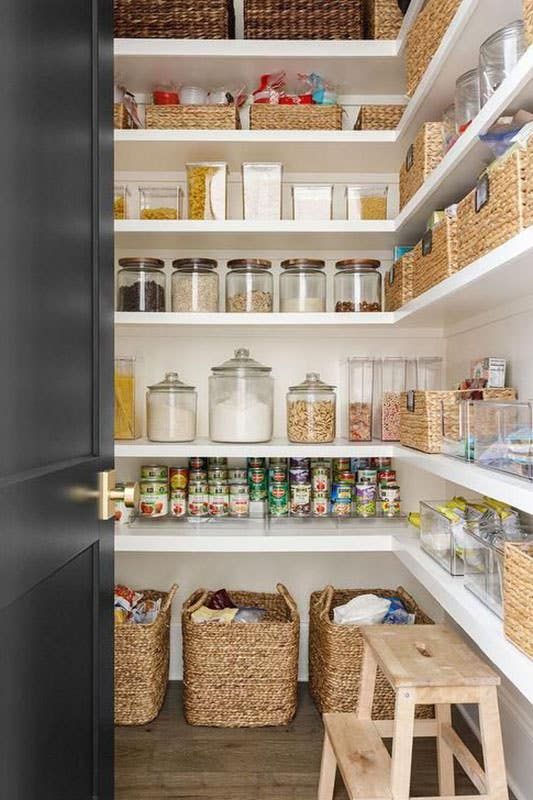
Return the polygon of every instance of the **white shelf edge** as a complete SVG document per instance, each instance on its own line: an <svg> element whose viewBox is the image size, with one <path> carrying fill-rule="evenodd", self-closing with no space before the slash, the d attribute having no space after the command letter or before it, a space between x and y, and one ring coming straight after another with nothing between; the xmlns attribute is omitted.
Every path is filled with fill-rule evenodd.
<svg viewBox="0 0 533 800"><path fill-rule="evenodd" d="M227 312L207 313L144 312L115 312L115 325L134 326L194 326L198 325L223 327L240 326L276 327L283 326L331 326L376 325L391 325L395 319L395 312L353 313L337 313L333 312L313 313L286 313L276 312L267 314L251 313L231 313Z"/></svg>
<svg viewBox="0 0 533 800"><path fill-rule="evenodd" d="M150 457L175 458L193 455L207 457L223 454L229 457L255 456L259 457L278 456L313 456L319 453L323 457L337 457L342 454L350 455L392 457L394 448L392 444L377 441L366 443L351 443L346 440L338 440L332 444L291 444L285 439L272 441L268 443L248 444L215 443L203 438L187 443L156 443L141 439L130 442L120 441L115 442L115 457L120 458L146 458Z"/></svg>
<svg viewBox="0 0 533 800"><path fill-rule="evenodd" d="M180 235L189 233L209 235L215 233L235 234L292 233L316 234L327 233L355 234L368 233L376 235L394 233L396 229L394 220L375 220L369 221L347 220L302 221L288 220L275 221L225 220L153 220L115 220L115 234L153 234L172 233Z"/></svg>
<svg viewBox="0 0 533 800"><path fill-rule="evenodd" d="M178 39L144 39L114 38L114 59L124 57L189 57L194 56L204 58L253 58L264 59L281 57L295 59L312 57L318 61L325 58L354 59L362 58L369 59L397 58L400 47L399 40L322 40L263 40L241 39L210 40Z"/></svg>
<svg viewBox="0 0 533 800"><path fill-rule="evenodd" d="M190 129L182 130L141 129L137 130L114 130L114 139L116 144L131 143L196 142L249 143L316 143L325 144L332 143L336 144L343 143L355 144L360 143L393 143L397 141L398 135L395 130L388 130L376 131L371 130L357 131L346 130L334 131L306 130L214 130L204 129L200 130Z"/></svg>

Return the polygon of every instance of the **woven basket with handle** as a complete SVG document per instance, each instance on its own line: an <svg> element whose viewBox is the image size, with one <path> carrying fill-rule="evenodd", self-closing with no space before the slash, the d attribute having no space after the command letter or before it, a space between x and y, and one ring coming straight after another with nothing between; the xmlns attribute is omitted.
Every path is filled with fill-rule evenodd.
<svg viewBox="0 0 533 800"><path fill-rule="evenodd" d="M168 680L170 639L171 605L178 587L173 583L168 593L154 590L140 590L147 599L162 599L161 609L155 621L149 624L142 624L127 622L115 625L115 668L114 677L115 697L114 716L116 725L144 725L156 718L164 702Z"/></svg>
<svg viewBox="0 0 533 800"><path fill-rule="evenodd" d="M365 0L365 25L367 38L378 40L388 40L397 38L403 21L403 16L399 7L397 0Z"/></svg>
<svg viewBox="0 0 533 800"><path fill-rule="evenodd" d="M412 258L412 285L413 297L417 297L453 274L457 271L457 223L455 217L444 216L446 217L430 230L426 232L423 238L411 252Z"/></svg>
<svg viewBox="0 0 533 800"><path fill-rule="evenodd" d="M333 622L333 609L363 594L372 594L387 598L395 596L400 598L409 612L416 614L416 624L432 624L432 620L423 612L412 597L401 587L394 589L335 589L328 585L323 591L312 592L310 603L309 662L309 688L315 704L321 713L338 712L355 712L357 704L362 661L363 643L360 625L341 625ZM372 717L378 719L394 719L395 695L383 673L378 669ZM417 717L433 717L433 706L418 706Z"/></svg>
<svg viewBox="0 0 533 800"><path fill-rule="evenodd" d="M521 543L507 542L505 546L504 577L504 631L506 636L514 645L531 658L533 658L533 543Z"/></svg>
<svg viewBox="0 0 533 800"><path fill-rule="evenodd" d="M414 252L410 251L397 260L392 266L384 278L384 289L385 311L394 311L400 308L413 298L413 272Z"/></svg>
<svg viewBox="0 0 533 800"><path fill-rule="evenodd" d="M153 129L235 129L240 128L240 120L238 112L234 105L146 105L146 128Z"/></svg>
<svg viewBox="0 0 533 800"><path fill-rule="evenodd" d="M116 38L223 39L234 38L234 13L232 0L114 0L114 34Z"/></svg>
<svg viewBox="0 0 533 800"><path fill-rule="evenodd" d="M275 105L257 103L250 106L250 128L266 130L342 130L342 120L343 110L341 105Z"/></svg>
<svg viewBox="0 0 533 800"><path fill-rule="evenodd" d="M418 16L407 37L406 54L407 92L408 96L412 96L437 50L447 29L452 21L462 0L428 0Z"/></svg>
<svg viewBox="0 0 533 800"><path fill-rule="evenodd" d="M362 39L364 31L364 17L363 0L244 0L244 36L248 39L303 39L344 40Z"/></svg>
<svg viewBox="0 0 533 800"><path fill-rule="evenodd" d="M200 588L184 603L182 619L184 678L184 710L187 723L194 725L229 727L251 727L287 724L296 713L299 640L299 616L295 601L283 585L278 583L276 594L229 590L229 594L236 605L266 608L267 614L260 623L194 623L190 617L193 612L208 601L211 593Z"/></svg>
<svg viewBox="0 0 533 800"><path fill-rule="evenodd" d="M409 149L400 169L400 209L402 209L424 183L427 178L438 165L443 157L442 122L430 122L424 124L418 132L414 142Z"/></svg>
<svg viewBox="0 0 533 800"><path fill-rule="evenodd" d="M398 126L405 109L405 105L363 105L360 110L356 125L356 129L363 130L393 130Z"/></svg>
<svg viewBox="0 0 533 800"><path fill-rule="evenodd" d="M133 122L130 115L125 107L122 103L114 103L114 129L133 129Z"/></svg>

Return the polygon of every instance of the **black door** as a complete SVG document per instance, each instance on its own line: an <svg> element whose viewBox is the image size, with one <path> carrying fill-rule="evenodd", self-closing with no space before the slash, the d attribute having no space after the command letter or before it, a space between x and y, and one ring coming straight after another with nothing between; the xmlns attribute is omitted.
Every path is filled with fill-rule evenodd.
<svg viewBox="0 0 533 800"><path fill-rule="evenodd" d="M111 522L98 523L95 497L97 473L112 466L113 405L112 390L112 0L4 0L0 26L1 189L0 236L0 684L0 798L7 800L83 800L112 797L112 635L113 548Z"/></svg>

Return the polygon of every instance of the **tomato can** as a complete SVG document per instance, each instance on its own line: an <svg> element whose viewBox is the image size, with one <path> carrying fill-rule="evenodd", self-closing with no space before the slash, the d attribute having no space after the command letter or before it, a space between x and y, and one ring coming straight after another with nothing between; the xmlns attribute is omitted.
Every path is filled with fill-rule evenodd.
<svg viewBox="0 0 533 800"><path fill-rule="evenodd" d="M209 457L207 461L208 465L208 470L218 467L226 468L227 470L228 458L226 457Z"/></svg>
<svg viewBox="0 0 533 800"><path fill-rule="evenodd" d="M202 469L191 469L189 473L189 483L196 483L200 482L205 483L207 482L207 476L208 474L206 470Z"/></svg>
<svg viewBox="0 0 533 800"><path fill-rule="evenodd" d="M266 458L262 457L247 457L247 465L248 469L261 468L266 468Z"/></svg>
<svg viewBox="0 0 533 800"><path fill-rule="evenodd" d="M312 470L311 481L313 493L316 494L328 493L330 486L330 476L329 469L324 466L316 465Z"/></svg>
<svg viewBox="0 0 533 800"><path fill-rule="evenodd" d="M228 480L230 484L241 484L247 482L247 468L233 468L228 470Z"/></svg>
<svg viewBox="0 0 533 800"><path fill-rule="evenodd" d="M140 476L141 481L168 481L169 475L169 468L165 465L141 465Z"/></svg>
<svg viewBox="0 0 533 800"><path fill-rule="evenodd" d="M180 488L171 489L170 496L170 513L172 517L179 518L185 516L187 509L187 493L185 489Z"/></svg>
<svg viewBox="0 0 533 800"><path fill-rule="evenodd" d="M189 477L189 472L188 468L183 468L171 467L170 469L169 478L170 490L179 489L186 490L188 485Z"/></svg>
<svg viewBox="0 0 533 800"><path fill-rule="evenodd" d="M204 517L208 515L209 511L209 500L208 483L201 481L189 484L188 507L188 514L192 517Z"/></svg>
<svg viewBox="0 0 533 800"><path fill-rule="evenodd" d="M168 488L168 482L159 480L142 480L140 483L140 494L139 509L142 516L153 518L163 517L168 514L168 503L169 499Z"/></svg>
<svg viewBox="0 0 533 800"><path fill-rule="evenodd" d="M229 515L229 488L227 483L219 481L209 485L209 515L213 517L225 517Z"/></svg>
<svg viewBox="0 0 533 800"><path fill-rule="evenodd" d="M315 493L312 500L312 512L313 516L320 517L328 516L329 510L329 494L326 492L322 492L318 493Z"/></svg>
<svg viewBox="0 0 533 800"><path fill-rule="evenodd" d="M135 509L125 507L124 499L114 500L114 519L117 524L128 524L129 521ZM117 482L116 485L116 490L124 490L124 484Z"/></svg>
<svg viewBox="0 0 533 800"><path fill-rule="evenodd" d="M227 481L228 477L228 471L226 467L217 466L209 467L208 476L208 484L215 483L221 481Z"/></svg>

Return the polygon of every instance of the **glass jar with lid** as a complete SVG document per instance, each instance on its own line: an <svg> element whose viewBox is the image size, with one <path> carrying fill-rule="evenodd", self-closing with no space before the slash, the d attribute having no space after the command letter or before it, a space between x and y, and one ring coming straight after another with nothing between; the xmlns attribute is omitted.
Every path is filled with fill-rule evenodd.
<svg viewBox="0 0 533 800"><path fill-rule="evenodd" d="M335 386L329 385L322 381L319 374L311 372L306 374L305 380L301 383L290 387L287 396L287 435L290 442L295 443L328 443L334 441L336 433L336 399Z"/></svg>
<svg viewBox="0 0 533 800"><path fill-rule="evenodd" d="M522 20L516 20L493 34L481 45L479 53L480 102L482 107L494 93L504 80L511 72L524 53L526 48L524 24Z"/></svg>
<svg viewBox="0 0 533 800"><path fill-rule="evenodd" d="M212 373L209 379L209 436L212 441L241 443L269 441L272 437L273 429L273 395L274 381L271 373L273 369L254 360L246 348L235 349L234 357L218 366L212 368Z"/></svg>
<svg viewBox="0 0 533 800"><path fill-rule="evenodd" d="M196 433L196 419L197 397L195 387L187 385L180 380L177 372L168 372L162 381L148 387L146 398L147 430L147 437L150 441L161 442L185 442L194 440Z"/></svg>
<svg viewBox="0 0 533 800"><path fill-rule="evenodd" d="M326 287L325 262L321 260L307 259L291 259L281 262L280 289L280 312L324 312L326 308Z"/></svg>
<svg viewBox="0 0 533 800"><path fill-rule="evenodd" d="M463 133L480 111L480 87L479 70L476 68L463 73L456 81L455 92L455 115L456 129L459 134Z"/></svg>
<svg viewBox="0 0 533 800"><path fill-rule="evenodd" d="M272 264L269 260L255 259L237 259L227 262L228 271L226 275L226 312L255 312L262 313L273 311L273 281L271 271Z"/></svg>
<svg viewBox="0 0 533 800"><path fill-rule="evenodd" d="M187 312L208 313L219 312L219 279L216 271L218 264L217 260L204 258L181 258L173 261L174 270L171 280L172 312Z"/></svg>
<svg viewBox="0 0 533 800"><path fill-rule="evenodd" d="M117 311L165 312L165 291L166 277L163 271L164 261L154 258L146 258L128 257L119 260L120 269L117 280L118 286Z"/></svg>
<svg viewBox="0 0 533 800"><path fill-rule="evenodd" d="M362 260L358 259L347 259L336 263L337 272L335 276L335 312L381 312L381 275L379 271L380 261L369 259Z"/></svg>

